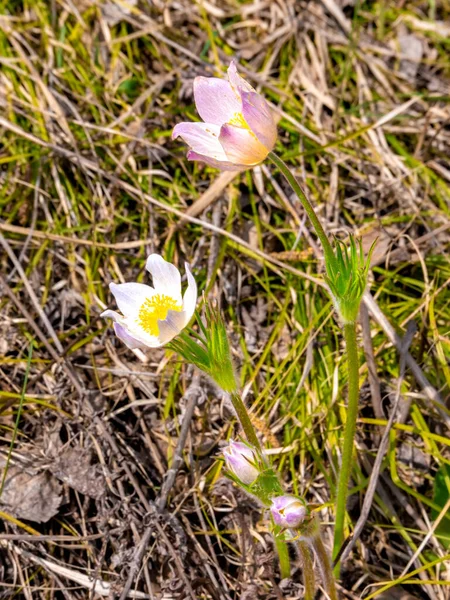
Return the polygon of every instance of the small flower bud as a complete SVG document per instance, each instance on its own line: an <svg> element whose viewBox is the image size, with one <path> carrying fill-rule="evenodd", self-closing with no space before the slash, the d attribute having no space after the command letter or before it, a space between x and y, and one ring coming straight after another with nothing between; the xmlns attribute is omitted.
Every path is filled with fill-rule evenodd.
<svg viewBox="0 0 450 600"><path fill-rule="evenodd" d="M224 449L223 453L225 458L226 465L230 472L234 474L242 483L249 485L253 483L257 478L259 474L259 470L257 466L258 460L256 452L252 448L241 442L236 442L231 440L228 447Z"/></svg>
<svg viewBox="0 0 450 600"><path fill-rule="evenodd" d="M284 495L272 498L271 513L275 524L283 528L296 528L304 521L308 514L308 510L302 501L297 497L290 495Z"/></svg>

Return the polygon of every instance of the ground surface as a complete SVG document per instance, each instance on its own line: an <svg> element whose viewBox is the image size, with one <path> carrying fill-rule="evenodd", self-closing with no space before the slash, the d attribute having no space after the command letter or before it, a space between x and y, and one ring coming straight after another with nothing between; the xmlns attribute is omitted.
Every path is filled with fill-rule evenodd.
<svg viewBox="0 0 450 600"><path fill-rule="evenodd" d="M328 232L344 238L351 231L362 236L365 250L378 235L371 281L372 295L400 336L412 320L416 328L409 348L416 366L409 360L403 377L398 352L386 335L388 325L363 313L360 324L362 393L350 517L357 521L385 424L397 399L399 407L367 523L342 572L341 597L427 598L441 600L449 597L448 537L449 442L444 405L449 394L449 279L450 119L449 2L259 1L255 2L123 1L58 0L0 3L0 290L0 460L2 464L0 598L109 598L188 598L302 598L301 572L293 554L292 579L280 581L268 524L257 506L224 477L219 449L236 426L227 405L208 382L166 350L134 354L119 343L99 313L112 303L108 282L149 281L143 267L147 254L156 250L181 267L188 260L202 291L219 302L226 318L247 403L287 487L319 508L326 544L331 543L335 486L346 393L342 338L325 290L302 274L320 278L324 265L299 203L271 164L231 177L186 161L183 143L171 141L171 130L178 121L198 119L191 94L194 76L218 74L234 55L251 83L269 98L280 120L277 150L304 184ZM188 433L179 473L161 491L168 467L172 466L183 423ZM89 593L90 577L97 578L96 591Z"/></svg>

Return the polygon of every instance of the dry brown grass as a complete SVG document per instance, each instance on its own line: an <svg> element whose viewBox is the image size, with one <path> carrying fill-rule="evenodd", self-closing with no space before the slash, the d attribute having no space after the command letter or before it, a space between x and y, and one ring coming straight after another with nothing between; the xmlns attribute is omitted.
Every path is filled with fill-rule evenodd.
<svg viewBox="0 0 450 600"><path fill-rule="evenodd" d="M353 523L358 521L385 423L399 402L365 527L343 569L341 597L449 599L448 541L442 536L448 472L449 308L450 91L448 48L450 7L447 1L382 3L276 1L234 2L57 0L3 1L0 19L0 273L0 464L5 474L0 501L0 598L241 598L302 598L301 574L294 554L291 580L280 581L268 524L257 506L220 473L219 448L235 427L229 409L209 383L163 350L134 354L119 344L98 314L110 303L108 282L142 279L146 253L157 250L179 264L188 259L206 293L220 302L227 318L248 404L289 488L320 507L326 541L330 540L346 377L339 363L340 335L321 281L322 259L297 201L270 164L233 177L186 162L181 144L170 141L170 130L178 121L197 118L192 102L192 78L224 68L233 54L250 81L270 99L279 118L279 151L306 186L327 230L334 235L361 234L367 249L378 235L368 309L361 321L362 386L357 465L349 510ZM417 324L402 373L397 349L411 319ZM436 496L436 475L443 476L444 498Z"/></svg>

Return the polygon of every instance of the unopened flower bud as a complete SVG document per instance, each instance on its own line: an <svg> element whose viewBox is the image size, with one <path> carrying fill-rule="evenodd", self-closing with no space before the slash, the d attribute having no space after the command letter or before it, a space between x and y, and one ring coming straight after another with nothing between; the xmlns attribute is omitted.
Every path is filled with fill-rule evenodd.
<svg viewBox="0 0 450 600"><path fill-rule="evenodd" d="M231 440L227 448L225 448L223 452L225 459L226 465L230 472L234 474L242 483L249 485L253 483L257 478L259 474L259 470L257 466L258 460L256 451L244 443Z"/></svg>
<svg viewBox="0 0 450 600"><path fill-rule="evenodd" d="M284 495L272 498L272 504L270 508L273 519L275 524L283 528L297 528L305 519L307 517L308 511L303 502L297 497L290 495Z"/></svg>
<svg viewBox="0 0 450 600"><path fill-rule="evenodd" d="M361 300L366 287L372 254L375 246L374 241L365 259L361 240L356 241L354 237L350 236L348 245L337 239L335 243L335 261L326 261L326 268L327 274L325 278L331 294L335 308L343 324L350 324L356 321L359 311Z"/></svg>

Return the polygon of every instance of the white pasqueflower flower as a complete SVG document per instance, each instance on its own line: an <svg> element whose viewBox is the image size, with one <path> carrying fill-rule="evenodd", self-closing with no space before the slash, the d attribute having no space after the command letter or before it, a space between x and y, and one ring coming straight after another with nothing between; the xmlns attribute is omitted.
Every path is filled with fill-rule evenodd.
<svg viewBox="0 0 450 600"><path fill-rule="evenodd" d="M122 314L109 309L103 312L101 316L114 319L114 333L131 349L150 347L160 347L169 342L185 328L193 316L196 307L197 297L197 285L187 263L185 264L188 286L182 297L181 276L179 270L173 265L163 259L160 255L152 254L147 259L146 268L152 276L153 282L153 287L139 283L110 284L110 289Z"/></svg>

